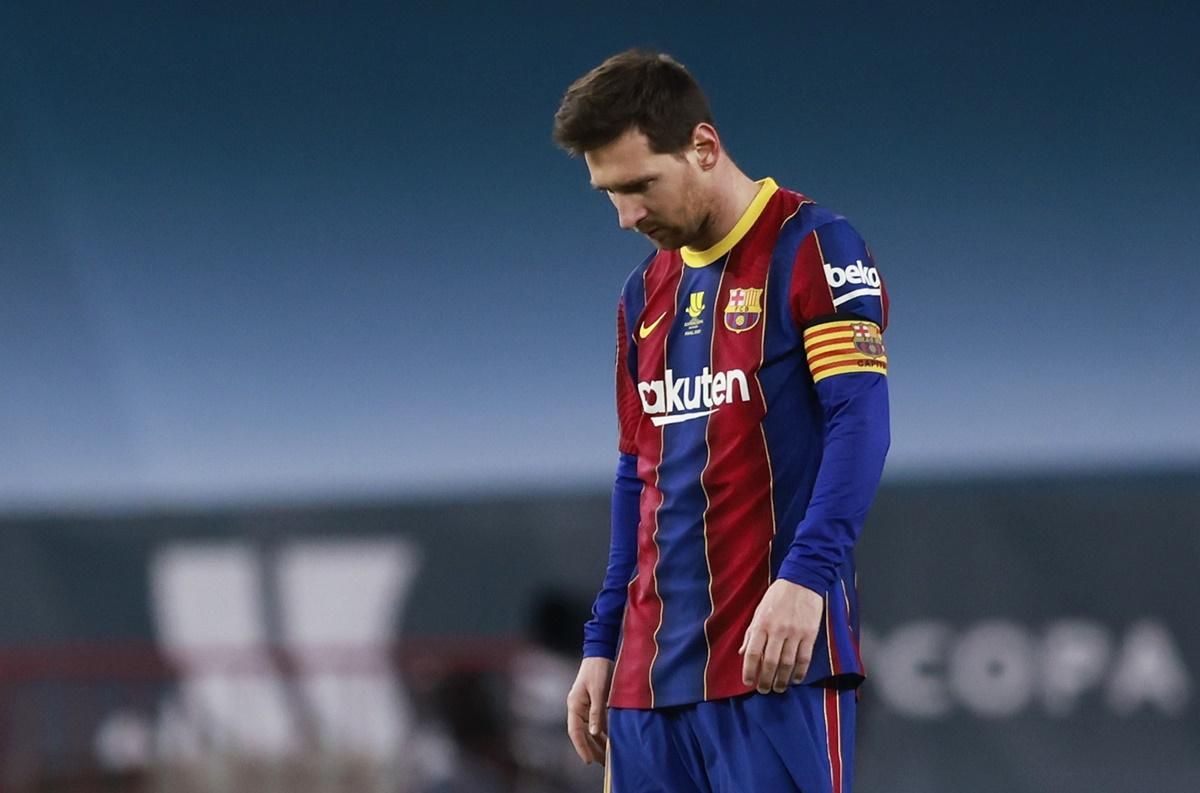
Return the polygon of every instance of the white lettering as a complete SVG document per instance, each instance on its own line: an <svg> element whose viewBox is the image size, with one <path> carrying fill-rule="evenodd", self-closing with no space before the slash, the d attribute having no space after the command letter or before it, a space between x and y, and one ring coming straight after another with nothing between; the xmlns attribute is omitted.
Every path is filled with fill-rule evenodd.
<svg viewBox="0 0 1200 793"><path fill-rule="evenodd" d="M727 387L729 391L732 391L734 383L739 384L740 394L740 400L746 402L750 400L748 385L746 377L743 371L738 369L727 372Z"/></svg>
<svg viewBox="0 0 1200 793"><path fill-rule="evenodd" d="M1027 631L1014 623L996 620L984 622L971 629L962 637L952 653L950 682L959 698L980 716L989 717L1009 716L1023 709L1033 697L1035 680L1032 643Z"/></svg>
<svg viewBox="0 0 1200 793"><path fill-rule="evenodd" d="M713 400L711 394L711 385L713 378L706 366L702 371L698 381L699 382L702 399L704 404L713 404Z"/></svg>
<svg viewBox="0 0 1200 793"><path fill-rule="evenodd" d="M698 378L693 378L685 380L684 397L684 405L687 410L695 410L701 405L700 398L701 397Z"/></svg>
<svg viewBox="0 0 1200 793"><path fill-rule="evenodd" d="M666 385L666 393L668 394L667 413L685 411L683 396L683 388L688 382L689 378L685 378L678 380L673 380L673 372L670 368L665 371Z"/></svg>
<svg viewBox="0 0 1200 793"><path fill-rule="evenodd" d="M405 741L413 716L407 697L389 670L389 651L397 614L403 614L409 590L417 574L418 557L415 548L401 541L388 539L376 541L315 540L287 546L279 552L277 584L282 608L283 640L290 649L299 688L307 697L324 746L358 756L388 759ZM360 670L330 670L328 660L329 647L355 647ZM356 703L351 710L346 707L347 700Z"/></svg>
<svg viewBox="0 0 1200 793"><path fill-rule="evenodd" d="M1094 622L1082 620L1062 620L1049 625L1043 643L1041 676L1043 687L1042 696L1046 712L1056 716L1065 716L1074 710L1083 691L1100 684L1112 653L1110 637L1106 631Z"/></svg>
<svg viewBox="0 0 1200 793"><path fill-rule="evenodd" d="M166 761L196 761L215 748L235 747L242 757L285 757L303 751L305 726L297 713L308 713L322 746L354 756L390 763L407 740L412 718L407 696L390 670L396 621L418 572L418 550L404 541L389 539L376 542L314 541L286 545L269 557L247 543L169 546L155 554L150 563L151 598L159 645L181 675L175 694L162 700L150 750ZM121 762L137 752L135 726L118 721L104 724L102 751L109 762ZM352 648L363 669L331 667L329 648ZM271 647L280 642L294 666L285 673ZM239 664L227 669L220 659L231 652Z"/></svg>
<svg viewBox="0 0 1200 793"><path fill-rule="evenodd" d="M1185 709L1191 692L1191 680L1179 650L1167 628L1157 621L1144 620L1135 624L1126 636L1115 662L1115 667L1107 692L1107 699L1112 708L1121 715L1129 715L1144 705L1153 706L1170 715L1177 715Z"/></svg>
<svg viewBox="0 0 1200 793"><path fill-rule="evenodd" d="M206 545L172 545L157 553L151 562L150 575L152 603L159 645L180 673L177 702L189 725L203 724L212 735L250 755L279 756L295 750L299 736L288 705L287 682L268 651L267 619L259 558L249 542ZM204 661L213 647L239 649L262 671L252 677L239 679Z"/></svg>
<svg viewBox="0 0 1200 793"><path fill-rule="evenodd" d="M637 384L644 412L651 415L671 414L671 418L654 419L656 426L681 421L711 413L718 407L737 398L744 403L750 401L750 391L746 374L740 368L713 374L706 366L698 376L676 378L672 369L665 369L663 380L643 381Z"/></svg>
<svg viewBox="0 0 1200 793"><path fill-rule="evenodd" d="M1149 710L1176 719L1190 712L1193 684L1191 673L1172 631L1162 621L1147 619L1134 623L1122 635L1098 621L1077 618L1052 621L1040 633L1015 621L993 620L976 623L957 636L945 623L927 619L899 625L888 636L878 637L866 627L861 630L863 653L883 702L902 716L914 719L945 719L958 707L974 716L990 719L1027 715L1033 702L1040 702L1047 717L1062 718L1078 712L1089 692L1101 696L1111 714L1128 717Z"/></svg>
<svg viewBox="0 0 1200 793"><path fill-rule="evenodd" d="M824 268L829 286L833 288L838 288L847 284L865 284L870 287L878 289L881 285L881 280L875 267L866 267L860 259L844 268L825 263Z"/></svg>
<svg viewBox="0 0 1200 793"><path fill-rule="evenodd" d="M922 719L931 719L946 716L951 711L952 702L945 684L945 654L951 638L951 630L942 623L934 621L921 621L907 624L895 630L886 641L879 641L865 628L862 632L863 655L870 659L871 676L879 681L879 691L884 700L894 709L906 716Z"/></svg>
<svg viewBox="0 0 1200 793"><path fill-rule="evenodd" d="M665 409L663 387L663 381L655 381L651 382L641 382L637 385L643 406L644 412L651 414L662 413ZM652 395L653 400L649 399Z"/></svg>

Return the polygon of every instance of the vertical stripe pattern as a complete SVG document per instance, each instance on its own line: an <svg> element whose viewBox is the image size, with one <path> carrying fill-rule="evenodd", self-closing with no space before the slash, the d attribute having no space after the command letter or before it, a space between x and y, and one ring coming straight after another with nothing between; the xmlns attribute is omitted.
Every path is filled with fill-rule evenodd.
<svg viewBox="0 0 1200 793"><path fill-rule="evenodd" d="M828 755L832 793L842 793L843 787L842 728L840 714L840 693L837 689L827 688L824 690L825 708L825 721Z"/></svg>
<svg viewBox="0 0 1200 793"><path fill-rule="evenodd" d="M701 268L685 268L679 281L674 308L681 321L656 332L666 337L665 370L673 375L670 382L683 384L668 389L669 399L679 398L685 414L694 413L701 417L662 426L662 455L659 471L663 499L659 509L657 541L660 559L656 570L662 607L662 622L655 640L659 651L651 674L656 700L676 702L704 700L704 670L708 660L708 648L703 625L711 610L705 529L707 499L702 480L709 456L707 429L711 416L704 416L702 376L706 369L711 374L710 347L717 308L714 297L721 270L717 264ZM697 324L687 324L692 293L702 293L706 307Z"/></svg>
<svg viewBox="0 0 1200 793"><path fill-rule="evenodd" d="M626 283L622 302L629 343L624 356L629 378L625 385L643 489L639 506L637 569L630 583L610 703L615 708L655 708L735 696L753 690L742 683L738 647L767 586L774 579L808 507L823 453L825 418L808 363L798 317L833 311L816 228L844 220L797 194L781 189L774 193L742 237L716 258L686 266L679 251L660 251L645 262ZM838 674L859 675L863 669L857 646L857 599L852 558L846 558L826 599L827 605L806 682L818 682Z"/></svg>
<svg viewBox="0 0 1200 793"><path fill-rule="evenodd" d="M717 308L719 321L713 346L713 371L741 370L745 374L750 399L729 402L709 419L710 460L703 479L709 498L708 541L710 556L721 561L714 565L711 590L713 610L705 626L713 655L706 672L706 688L709 698L732 696L753 690L742 682L742 665L737 650L770 580L770 553L775 521L770 494L772 474L761 424L767 407L756 375L761 366L764 346L763 335L771 320L766 303L761 304L762 313L749 330L737 332L725 322L725 308L739 298L735 290L758 289L765 291L771 248L762 244L762 236L772 237L786 203L776 199L741 244L729 253Z"/></svg>
<svg viewBox="0 0 1200 793"><path fill-rule="evenodd" d="M653 707L655 702L652 671L659 649L656 638L664 616L658 583L659 548L658 544L659 512L663 499L660 477L660 465L663 454L663 428L645 426L651 423L643 420L638 431L638 475L644 484L639 513L637 574L629 584L620 658L614 672L610 703L619 706L628 703L637 703L636 707ZM676 294L682 267L648 267L644 270L641 287L642 311L631 317L632 335L637 346L638 381L660 377L666 353L666 330L673 324ZM657 321L654 330L643 337L643 330Z"/></svg>

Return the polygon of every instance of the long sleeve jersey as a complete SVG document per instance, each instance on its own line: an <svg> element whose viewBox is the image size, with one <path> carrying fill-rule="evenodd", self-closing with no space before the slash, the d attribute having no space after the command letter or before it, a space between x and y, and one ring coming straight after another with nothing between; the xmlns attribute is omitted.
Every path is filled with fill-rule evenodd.
<svg viewBox="0 0 1200 793"><path fill-rule="evenodd" d="M824 615L805 683L842 687L857 686L866 674L859 654L857 597L853 548L879 481L889 441L884 333L889 299L869 249L846 220L766 178L745 214L725 238L707 250L657 251L629 276L618 304L616 382L620 456L614 488L611 550L607 572L585 631L584 655L617 658L609 706L637 708L665 707L738 695L754 690L742 682L739 647L761 597L776 577L792 581L824 595Z"/></svg>

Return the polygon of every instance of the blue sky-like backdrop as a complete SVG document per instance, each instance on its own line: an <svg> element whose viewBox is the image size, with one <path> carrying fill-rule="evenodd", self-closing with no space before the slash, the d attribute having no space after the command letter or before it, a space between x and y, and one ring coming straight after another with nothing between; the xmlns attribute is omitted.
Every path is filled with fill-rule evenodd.
<svg viewBox="0 0 1200 793"><path fill-rule="evenodd" d="M1200 331L1193 315L1200 293L1200 110L1197 6L1183 3L1007 3L468 5L355 5L35 4L0 15L0 508L360 496L605 484L615 460L612 382L613 313L620 284L648 247L618 226L610 204L588 188L585 166L553 148L549 125L564 87L607 55L635 44L671 51L706 86L726 147L750 176L771 176L846 215L869 241L894 299L889 347L894 435L887 476L1200 463Z"/></svg>

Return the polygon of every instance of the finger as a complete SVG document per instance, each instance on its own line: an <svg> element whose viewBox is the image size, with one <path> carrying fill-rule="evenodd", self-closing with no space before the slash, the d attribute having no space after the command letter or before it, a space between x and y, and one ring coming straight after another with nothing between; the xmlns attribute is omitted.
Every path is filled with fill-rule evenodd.
<svg viewBox="0 0 1200 793"><path fill-rule="evenodd" d="M780 653L780 663L773 681L772 690L779 694L786 691L793 677L797 651L799 644L793 639L784 637Z"/></svg>
<svg viewBox="0 0 1200 793"><path fill-rule="evenodd" d="M754 685L758 675L759 668L767 638L763 632L752 625L748 632L745 644L745 651L743 655L743 684L748 685Z"/></svg>
<svg viewBox="0 0 1200 793"><path fill-rule="evenodd" d="M800 644L795 637L786 637L784 641L784 649L780 650L779 659L779 671L775 673L775 682L774 691L782 693L787 690L787 686L792 685L792 681L796 674L796 657Z"/></svg>
<svg viewBox="0 0 1200 793"><path fill-rule="evenodd" d="M794 684L801 684L805 677L809 660L809 654L805 653L805 643L802 638L797 644L791 675L791 682Z"/></svg>
<svg viewBox="0 0 1200 793"><path fill-rule="evenodd" d="M567 720L568 734L574 748L582 761L589 764L593 756L592 748L589 744L588 723L588 709L586 695L581 696L573 692L568 698Z"/></svg>
<svg viewBox="0 0 1200 793"><path fill-rule="evenodd" d="M579 718L578 715L568 711L568 735L577 754L584 763L590 763L593 755L588 741L589 737L585 727L585 720Z"/></svg>
<svg viewBox="0 0 1200 793"><path fill-rule="evenodd" d="M780 653L782 648L783 640L777 636L771 636L766 644L756 685L758 692L765 694L773 688L775 676L780 662Z"/></svg>
<svg viewBox="0 0 1200 793"><path fill-rule="evenodd" d="M759 613L757 608L751 621L744 634L742 643L737 654L742 655L746 651L750 644L752 635L756 632L759 619Z"/></svg>
<svg viewBox="0 0 1200 793"><path fill-rule="evenodd" d="M592 736L596 736L606 731L605 718L605 709L604 704L601 698L597 696L590 696L591 701L588 720L589 728L589 732Z"/></svg>
<svg viewBox="0 0 1200 793"><path fill-rule="evenodd" d="M795 667L793 673L793 680L798 683L802 682L807 673L811 660L812 653L815 640L814 637L800 640L797 650L797 657Z"/></svg>
<svg viewBox="0 0 1200 793"><path fill-rule="evenodd" d="M596 736L591 736L590 734L586 736L588 742L591 760L603 764L606 753L605 749L606 739Z"/></svg>
<svg viewBox="0 0 1200 793"><path fill-rule="evenodd" d="M801 678L796 675L796 665L800 655L800 643L793 638L784 650L784 659L779 667L779 674L775 674L775 685L785 687L799 683Z"/></svg>
<svg viewBox="0 0 1200 793"><path fill-rule="evenodd" d="M576 753L584 763L592 763L592 746L588 746L588 731L583 726L583 722L577 719L576 715L572 714L566 717L566 733L571 740L571 746L574 747Z"/></svg>

